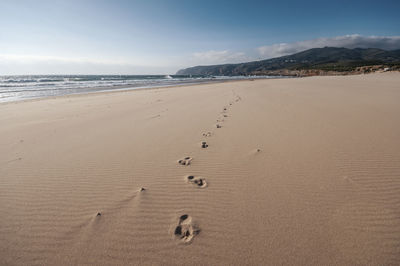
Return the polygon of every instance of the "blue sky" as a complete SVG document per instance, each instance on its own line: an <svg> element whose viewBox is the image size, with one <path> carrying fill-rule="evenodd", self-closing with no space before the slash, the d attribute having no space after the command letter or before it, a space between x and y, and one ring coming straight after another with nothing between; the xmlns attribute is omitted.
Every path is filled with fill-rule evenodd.
<svg viewBox="0 0 400 266"><path fill-rule="evenodd" d="M233 1L110 1L17 1L0 0L0 74L138 74L173 73L180 68L200 64L233 63L268 58L319 46L342 46L346 47L363 46L375 46L381 48L400 48L400 1L368 1Z"/></svg>

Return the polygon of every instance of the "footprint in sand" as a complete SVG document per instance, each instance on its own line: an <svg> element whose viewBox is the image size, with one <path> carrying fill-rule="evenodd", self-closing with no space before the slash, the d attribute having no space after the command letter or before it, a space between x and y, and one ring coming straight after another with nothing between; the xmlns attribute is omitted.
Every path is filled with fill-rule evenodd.
<svg viewBox="0 0 400 266"><path fill-rule="evenodd" d="M151 117L149 118L152 119L157 118L162 116L159 114L157 115L155 115Z"/></svg>
<svg viewBox="0 0 400 266"><path fill-rule="evenodd" d="M222 128L222 126L218 124L215 126L218 128Z"/></svg>
<svg viewBox="0 0 400 266"><path fill-rule="evenodd" d="M204 140L201 144L202 149L203 148L207 148L208 146L208 145Z"/></svg>
<svg viewBox="0 0 400 266"><path fill-rule="evenodd" d="M196 177L192 175L190 175L186 177L187 181L188 182L195 186L199 188L203 188L207 187L208 184L207 183L205 179L205 178L200 177Z"/></svg>
<svg viewBox="0 0 400 266"><path fill-rule="evenodd" d="M208 133L203 133L203 136L205 137L209 137L213 134L210 132L206 132Z"/></svg>
<svg viewBox="0 0 400 266"><path fill-rule="evenodd" d="M191 242L196 234L197 235L200 231L198 227L193 223L193 221L192 217L186 214L182 214L179 218L177 226L175 227L174 234L176 238L177 238L184 243L187 244L191 243Z"/></svg>
<svg viewBox="0 0 400 266"><path fill-rule="evenodd" d="M186 165L184 166L190 165L191 162L193 158L189 157L186 157L183 159L178 160L178 163L181 165Z"/></svg>

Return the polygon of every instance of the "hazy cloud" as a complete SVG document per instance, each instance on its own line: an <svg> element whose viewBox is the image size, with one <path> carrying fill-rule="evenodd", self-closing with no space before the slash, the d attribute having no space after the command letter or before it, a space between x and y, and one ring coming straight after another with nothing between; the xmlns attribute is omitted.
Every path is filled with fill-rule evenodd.
<svg viewBox="0 0 400 266"><path fill-rule="evenodd" d="M308 49L315 48L321 48L326 46L333 47L358 48L378 48L388 50L400 49L400 36L363 36L356 34L352 35L348 35L329 38L321 38L310 40L303 41L292 43L283 43L270 45L266 46L258 47L257 50L263 58L270 58L282 56L291 54L303 51Z"/></svg>
<svg viewBox="0 0 400 266"><path fill-rule="evenodd" d="M227 50L220 51L210 50L211 51L200 52L194 53L192 56L192 61L196 64L217 64L232 63L236 63L243 62L249 59L244 52L235 52Z"/></svg>
<svg viewBox="0 0 400 266"><path fill-rule="evenodd" d="M17 74L111 74L154 74L171 73L175 71L176 67L163 64L156 65L148 64L144 64L140 62L135 63L135 60L112 58L113 59L97 58L64 57L41 55L29 55L7 54L0 54L0 75Z"/></svg>
<svg viewBox="0 0 400 266"><path fill-rule="evenodd" d="M110 60L92 59L88 58L70 57L46 56L48 55L29 55L7 54L0 54L0 60L7 62L24 63L28 64L29 63L47 62L48 63L77 63L100 64L108 64L106 65L112 64L116 65L121 64L129 64L128 62L119 60Z"/></svg>

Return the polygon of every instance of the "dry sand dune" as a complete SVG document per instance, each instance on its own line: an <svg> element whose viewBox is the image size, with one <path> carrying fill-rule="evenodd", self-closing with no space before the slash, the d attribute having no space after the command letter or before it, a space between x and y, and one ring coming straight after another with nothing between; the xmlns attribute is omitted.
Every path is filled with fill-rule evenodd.
<svg viewBox="0 0 400 266"><path fill-rule="evenodd" d="M137 264L174 265L194 264L213 265L400 265L400 73L383 73L357 76L245 81L181 87L63 97L0 105L0 265L118 265Z"/></svg>

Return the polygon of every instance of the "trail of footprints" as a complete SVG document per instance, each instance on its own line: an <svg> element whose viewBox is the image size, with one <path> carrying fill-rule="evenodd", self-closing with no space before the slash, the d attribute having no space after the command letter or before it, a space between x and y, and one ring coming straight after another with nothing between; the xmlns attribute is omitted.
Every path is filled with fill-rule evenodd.
<svg viewBox="0 0 400 266"><path fill-rule="evenodd" d="M187 214L184 214L179 217L174 230L174 235L177 239L183 243L187 244L192 242L193 238L201 231L193 222L192 217ZM208 184L206 178L192 175L187 175L185 178L186 182L196 188L201 189L207 188ZM222 117L217 119L216 129L222 128L222 124L228 116L226 113L228 112L228 106L225 106L221 113ZM189 166L194 158L188 156L178 160L178 164L185 166ZM206 141L202 141L200 146L203 150L209 147L208 143ZM241 99L237 94L234 101L229 103L229 106L232 106L234 102L239 102ZM207 132L202 134L204 138L205 137L211 137L213 133L211 132Z"/></svg>
<svg viewBox="0 0 400 266"><path fill-rule="evenodd" d="M193 222L193 218L187 214L181 214L177 220L178 220L174 226L173 234L181 243L188 244L192 242L194 237L200 232L200 228ZM203 189L209 185L204 177L190 175L186 175L185 179L187 183L198 189ZM224 122L224 118L228 118L227 112L228 108L226 105L221 113L223 117L218 119L217 120L216 128L222 128L221 122ZM189 166L194 158L187 156L177 161L178 164L184 166ZM200 146L203 150L209 147L208 143L206 141L202 141ZM229 103L229 106L232 106L234 102L237 102L242 99L237 95L234 101ZM102 215L102 212L97 212L94 219L101 219ZM210 137L214 134L210 132L203 133L203 137ZM142 193L148 189L143 187L134 193ZM256 152L260 152L259 148ZM22 160L19 158L15 160Z"/></svg>

